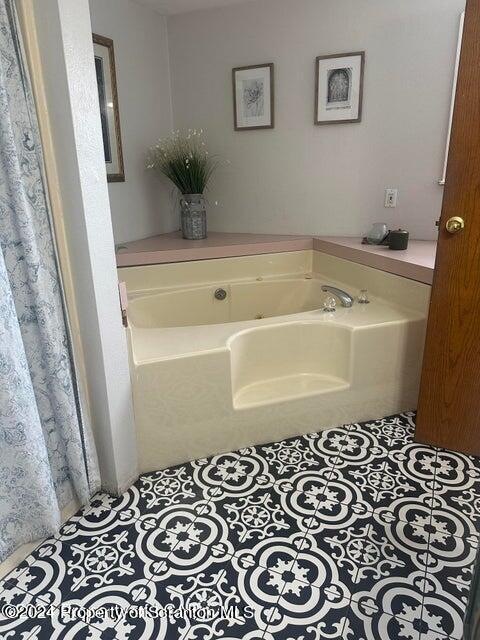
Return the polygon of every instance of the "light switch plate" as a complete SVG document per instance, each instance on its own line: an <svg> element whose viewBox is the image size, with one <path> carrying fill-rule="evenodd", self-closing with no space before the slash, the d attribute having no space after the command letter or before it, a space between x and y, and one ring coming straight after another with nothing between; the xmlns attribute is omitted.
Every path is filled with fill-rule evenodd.
<svg viewBox="0 0 480 640"><path fill-rule="evenodd" d="M387 208L394 208L397 206L398 194L398 189L392 188L386 188L385 191L385 196L384 207Z"/></svg>

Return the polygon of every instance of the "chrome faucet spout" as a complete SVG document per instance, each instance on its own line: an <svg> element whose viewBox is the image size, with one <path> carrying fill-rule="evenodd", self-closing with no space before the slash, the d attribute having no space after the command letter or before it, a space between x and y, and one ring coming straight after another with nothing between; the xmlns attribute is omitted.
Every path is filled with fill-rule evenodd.
<svg viewBox="0 0 480 640"><path fill-rule="evenodd" d="M338 298L340 302L343 307L349 308L353 306L353 297L345 291L333 286L329 285L322 285L322 291L330 293Z"/></svg>

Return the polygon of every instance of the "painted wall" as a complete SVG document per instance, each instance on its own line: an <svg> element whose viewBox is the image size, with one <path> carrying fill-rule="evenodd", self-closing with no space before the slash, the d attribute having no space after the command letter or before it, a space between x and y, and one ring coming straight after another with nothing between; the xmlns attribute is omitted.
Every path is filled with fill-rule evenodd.
<svg viewBox="0 0 480 640"><path fill-rule="evenodd" d="M44 84L47 110L51 128L41 134L51 136L60 190L55 199L60 198L66 231L77 304L81 337L84 353L92 422L98 453L103 489L115 493L122 493L137 477L136 440L126 337L120 314L111 215L102 154L102 139L98 109L88 0L42 0L41 4L31 0L21 0L26 4L25 11L34 18L40 54L40 69Z"/></svg>
<svg viewBox="0 0 480 640"><path fill-rule="evenodd" d="M145 152L159 137L168 135L172 128L172 119L166 19L147 7L124 0L90 0L90 7L93 32L114 39L118 92L126 179L126 183L108 183L115 239L116 243L138 239L178 228L178 219L171 201L171 187L144 169Z"/></svg>
<svg viewBox="0 0 480 640"><path fill-rule="evenodd" d="M443 190L437 183L442 170L459 20L465 0L403 0L399 2L380 0L259 0L255 2L169 17L168 24L175 128L202 127L207 131L211 151L232 162L222 169L211 189L210 229L230 231L355 235L364 234L372 222L384 220L391 226L408 228L417 239L436 238L435 220L439 217ZM316 55L366 50L363 122L359 124L313 126L314 62ZM254 132L233 132L231 70L234 66L275 62L276 129ZM383 208L385 186L399 188L399 201L397 209Z"/></svg>

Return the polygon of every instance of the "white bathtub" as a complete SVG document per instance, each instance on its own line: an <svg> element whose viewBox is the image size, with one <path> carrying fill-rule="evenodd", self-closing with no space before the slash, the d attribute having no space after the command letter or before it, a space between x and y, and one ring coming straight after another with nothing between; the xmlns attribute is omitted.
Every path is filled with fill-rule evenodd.
<svg viewBox="0 0 480 640"><path fill-rule="evenodd" d="M242 447L276 440L346 422L363 420L416 407L429 293L429 286L313 251L301 252L119 269L120 278L126 282L129 293L129 336L140 467L143 472ZM323 313L324 295L320 286L331 283L357 295L360 288L369 288L371 304L343 308L338 303L336 313ZM213 294L219 287L227 292L226 300L217 300Z"/></svg>

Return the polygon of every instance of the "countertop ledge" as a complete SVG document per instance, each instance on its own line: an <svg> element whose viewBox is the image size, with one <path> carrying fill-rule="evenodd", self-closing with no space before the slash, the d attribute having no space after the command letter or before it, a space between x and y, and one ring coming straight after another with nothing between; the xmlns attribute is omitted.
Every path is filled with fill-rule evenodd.
<svg viewBox="0 0 480 640"><path fill-rule="evenodd" d="M349 260L364 265L431 285L433 281L437 245L437 241L410 240L407 250L401 251L390 250L387 246L369 245L362 245L360 238L342 237L315 237L313 241L313 248L318 251Z"/></svg>
<svg viewBox="0 0 480 640"><path fill-rule="evenodd" d="M346 237L301 236L210 232L207 239L198 241L183 240L179 231L123 244L117 247L117 267L127 267L210 259L307 250L312 249L428 284L432 284L437 243L433 241L411 240L406 251L392 251L388 247L372 245L362 245L360 238Z"/></svg>

